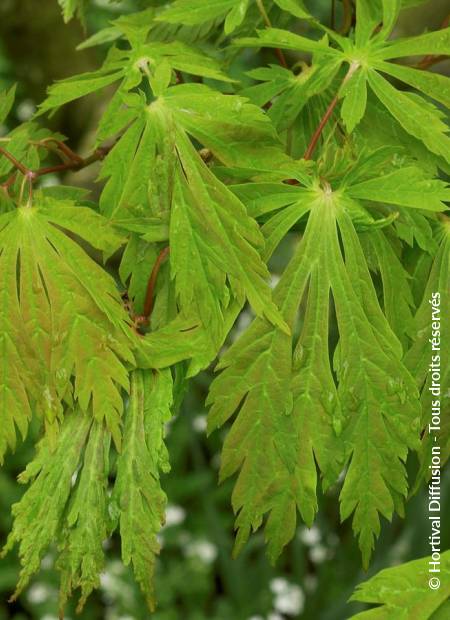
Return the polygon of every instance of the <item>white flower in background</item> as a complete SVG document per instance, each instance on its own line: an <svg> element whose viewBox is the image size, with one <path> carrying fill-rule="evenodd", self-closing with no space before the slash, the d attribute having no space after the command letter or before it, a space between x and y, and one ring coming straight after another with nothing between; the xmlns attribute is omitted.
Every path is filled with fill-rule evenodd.
<svg viewBox="0 0 450 620"><path fill-rule="evenodd" d="M165 527L175 526L180 524L184 521L186 517L186 513L184 509L180 506L176 505L168 505L166 509L166 514Z"/></svg>
<svg viewBox="0 0 450 620"><path fill-rule="evenodd" d="M319 564L325 561L327 557L328 553L327 548L322 545L318 544L310 549L309 554L309 556L312 562L316 564Z"/></svg>
<svg viewBox="0 0 450 620"><path fill-rule="evenodd" d="M217 548L214 544L209 541L205 540L197 540L189 543L185 548L185 552L188 557L196 557L202 561L206 564L214 562L217 556Z"/></svg>
<svg viewBox="0 0 450 620"><path fill-rule="evenodd" d="M206 415L198 415L193 419L192 423L194 430L202 434L205 430L206 432L207 424L207 419Z"/></svg>
<svg viewBox="0 0 450 620"><path fill-rule="evenodd" d="M259 615L255 615L250 617L246 620L263 620L265 619L261 616Z"/></svg>
<svg viewBox="0 0 450 620"><path fill-rule="evenodd" d="M276 612L272 612L267 616L267 620L284 620L282 616Z"/></svg>
<svg viewBox="0 0 450 620"><path fill-rule="evenodd" d="M39 604L44 602L56 594L56 591L52 588L45 584L37 583L31 586L28 590L27 594L27 598L30 603Z"/></svg>
<svg viewBox="0 0 450 620"><path fill-rule="evenodd" d="M305 596L300 586L293 584L282 578L275 578L270 583L270 589L275 595L274 606L276 611L288 615L296 616L302 612L304 607Z"/></svg>
<svg viewBox="0 0 450 620"><path fill-rule="evenodd" d="M28 121L33 115L35 113L36 107L32 100L26 99L19 103L16 109L16 115L18 120L22 122Z"/></svg>
<svg viewBox="0 0 450 620"><path fill-rule="evenodd" d="M286 579L279 577L272 579L269 584L270 590L275 594L279 594L285 592L289 587L289 583Z"/></svg>
<svg viewBox="0 0 450 620"><path fill-rule="evenodd" d="M320 531L315 525L310 528L303 527L300 531L299 534L300 539L305 545L310 546L317 545L321 539L321 535Z"/></svg>

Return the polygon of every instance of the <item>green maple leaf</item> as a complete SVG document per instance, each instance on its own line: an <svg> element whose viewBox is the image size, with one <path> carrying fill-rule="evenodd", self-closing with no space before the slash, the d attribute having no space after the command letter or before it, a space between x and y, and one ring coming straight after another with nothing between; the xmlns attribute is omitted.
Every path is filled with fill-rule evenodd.
<svg viewBox="0 0 450 620"><path fill-rule="evenodd" d="M213 174L192 145L188 133L227 162L231 159L228 140L240 139L244 126L249 137L260 136L268 142L273 136L273 129L265 116L243 99L214 94L207 87L186 85L170 89L149 106L143 106L137 119L105 159L101 177L107 179L100 201L101 210L115 222L125 222L144 217L157 218L168 224L169 265L181 313L195 318L205 327L205 339L210 352L208 362L215 356L246 298L258 315L264 315L283 327L283 322L272 300L268 283L268 271L259 253L263 244L263 238L255 221L247 214L243 205ZM128 247L123 259L122 277L126 278L130 272ZM221 132L216 130L224 116L227 122ZM244 159L249 140L244 138L242 151ZM218 115L210 113L212 103Z"/></svg>
<svg viewBox="0 0 450 620"><path fill-rule="evenodd" d="M168 80L171 80L175 71L180 71L212 79L228 82L233 81L222 72L217 61L199 50L180 41L166 42L146 42L146 30L138 31L138 36L129 35L130 49L124 50L115 47L111 48L101 68L96 71L88 72L55 82L48 90L48 96L39 108L39 114L45 113L77 99L102 89L109 85L121 81L118 88L121 97L141 84L146 73L154 77L161 65L167 68ZM108 121L113 114L113 110L109 110ZM101 124L105 124L107 120L103 119Z"/></svg>
<svg viewBox="0 0 450 620"><path fill-rule="evenodd" d="M297 251L275 291L274 298L294 334L298 304L305 295L308 305L297 343L259 318L225 355L218 366L223 370L213 383L208 401L211 405L209 430L222 426L239 408L238 415L224 444L221 479L241 470L232 496L238 530L237 547L238 551L252 530L257 529L267 513L266 536L273 559L293 535L297 508L309 526L316 512L316 461L328 487L344 462L349 464L341 495L342 520L354 513L353 526L359 537L365 566L369 560L375 537L380 532L379 513L390 519L395 509L401 512L407 487L404 463L408 450L419 446L420 405L413 379L401 361L403 350L392 329L400 328L393 315L394 278L401 274L406 316L410 319L412 302L408 280L379 227L392 224L392 217L376 220L369 214L377 200L414 209L426 205L432 210L444 210L450 195L445 183L425 177L416 167L383 174L383 153L379 153L345 171L325 187L300 171L303 187L266 183L234 188L255 217L264 215L268 257L291 227L309 213L305 233ZM363 226L375 252L383 280L385 310L392 324L391 328L380 306L355 227ZM336 309L339 341L334 351L335 383L329 362L328 339L329 293ZM326 170L319 171L320 177L328 177Z"/></svg>
<svg viewBox="0 0 450 620"><path fill-rule="evenodd" d="M430 367L430 354L439 355L441 385L446 386L450 378L450 365L449 358L441 351L430 352L432 333L432 312L431 299L439 293L439 303L434 315L440 319L440 329L441 338L450 331L448 289L448 283L450 279L450 229L448 220L444 219L444 223L439 226L438 238L440 243L430 270L421 302L413 321L408 326L414 342L405 357L405 363L416 379L419 390L420 388L423 413L422 420L422 427L425 431L419 452L421 466L417 478L414 490L418 489L420 483L429 478L430 474L429 466L431 462L433 438L433 433L428 432L432 402L436 399L430 389L432 382ZM442 463L446 462L450 456L450 427L444 416L439 433L439 443L442 447L441 458ZM444 388L438 398L442 412L448 411L450 394Z"/></svg>
<svg viewBox="0 0 450 620"><path fill-rule="evenodd" d="M156 19L163 22L178 24L183 24L192 26L214 20L220 21L224 21L224 31L226 35L233 33L244 21L250 6L255 3L254 0L211 0L207 3L202 0L175 0L168 8L158 15ZM275 4L281 9L299 18L310 20L311 16L304 7L303 3L299 0L275 0ZM263 17L259 13L259 20Z"/></svg>
<svg viewBox="0 0 450 620"><path fill-rule="evenodd" d="M165 424L170 417L170 408L172 404L172 379L170 370L155 372L138 370L133 372L131 382L130 404L125 418L123 449L117 462L117 477L113 492L111 511L118 516L120 530L123 560L126 565L131 564L136 578L140 585L150 609L154 609L154 598L152 580L156 556L159 552L160 546L156 536L164 523L165 515L166 497L160 486L160 471L166 472L170 469L167 451L163 441Z"/></svg>
<svg viewBox="0 0 450 620"><path fill-rule="evenodd" d="M0 216L0 261L2 272L9 275L3 278L0 293L3 301L0 316L0 336L3 380L0 390L0 406L3 421L0 436L0 452L2 456L7 446L15 447L15 426L25 435L32 409L45 418L49 430L53 429L62 415L62 402L75 398L84 411L91 409L97 419L106 419L116 442L120 444L119 420L122 409L122 389L128 390L128 374L124 364L133 362L127 317L112 278L63 232L62 228L79 235L96 248L110 252L121 245L122 239L112 231L106 220L89 209L66 202L36 196L34 207L24 206Z"/></svg>
<svg viewBox="0 0 450 620"><path fill-rule="evenodd" d="M61 7L63 14L64 21L67 23L69 21L76 15L83 21L84 19L84 13L86 2L86 0L58 0L59 4Z"/></svg>
<svg viewBox="0 0 450 620"><path fill-rule="evenodd" d="M378 606L352 616L352 620L385 620L392 618L405 619L415 617L424 620L443 620L447 617L450 610L449 602L450 590L449 580L450 574L450 552L446 551L441 557L441 573L439 577L441 581L441 587L436 590L431 589L428 583L430 578L429 563L433 558L426 557L382 570L369 580L359 585L356 589L350 600L373 604Z"/></svg>
<svg viewBox="0 0 450 620"><path fill-rule="evenodd" d="M294 74L292 71L279 66L272 65L268 68L261 67L248 72L249 77L264 82L244 89L240 94L248 98L257 105L263 106L273 99L273 103L268 111L268 115L279 131L291 126L310 98L326 89L331 83L339 68L339 62L322 62L316 58L310 66L304 66L299 74Z"/></svg>
<svg viewBox="0 0 450 620"><path fill-rule="evenodd" d="M315 41L286 31L270 28L259 32L258 38L237 39L235 44L240 46L271 47L289 49L320 54L320 58L327 58L329 63L347 64L349 69L338 94L343 100L341 116L350 133L361 120L365 112L368 86L405 131L423 142L430 151L450 162L450 139L447 134L448 128L437 108L418 94L401 92L392 85L382 74L390 75L446 106L450 108L450 80L445 76L399 65L387 60L422 54L446 54L450 48L450 28L414 37L389 41L388 39L395 24L400 8L400 2L382 2L381 12L372 3L360 2L358 6L355 39L341 37L332 31L325 29L338 47L330 47L326 39ZM382 21L384 26L373 34L377 25Z"/></svg>
<svg viewBox="0 0 450 620"><path fill-rule="evenodd" d="M81 589L81 594L77 607L78 613L82 610L87 599L93 590L100 586L100 574L104 569L104 553L103 544L110 534L110 519L108 511L108 483L111 436L103 424L94 421L90 430L83 457L82 466L76 477L76 482L71 492L59 533L59 546L60 552L55 566L61 574L59 604L62 611L74 590Z"/></svg>
<svg viewBox="0 0 450 620"><path fill-rule="evenodd" d="M19 543L19 556L22 568L14 597L17 597L27 584L31 576L39 570L42 558L49 546L57 540L63 520L64 512L70 496L73 477L78 467L93 422L91 418L78 410L66 414L55 449L52 448L48 436L39 443L37 454L20 476L19 481L23 483L33 481L18 503L14 504L12 508L14 523L2 553L4 555L13 548L14 544ZM85 515L84 519L89 519L89 515ZM101 515L102 521L105 515Z"/></svg>
<svg viewBox="0 0 450 620"><path fill-rule="evenodd" d="M230 34L241 24L245 17L250 1L251 0L213 0L206 3L201 0L177 0L157 17L156 19L164 22L177 24L196 25L212 20L225 20L225 33Z"/></svg>

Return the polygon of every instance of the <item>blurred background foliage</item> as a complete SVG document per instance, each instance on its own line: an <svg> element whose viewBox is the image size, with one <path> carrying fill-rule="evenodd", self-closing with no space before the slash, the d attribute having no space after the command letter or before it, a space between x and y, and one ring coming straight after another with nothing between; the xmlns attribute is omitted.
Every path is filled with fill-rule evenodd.
<svg viewBox="0 0 450 620"><path fill-rule="evenodd" d="M350 521L340 526L338 510L339 485L321 498L318 521L311 529L300 526L297 535L274 568L266 558L262 533L254 535L239 559L231 560L233 541L233 517L230 505L231 480L218 487L217 476L222 433L205 438L206 412L203 404L213 372L210 368L191 383L181 409L167 429L167 441L172 463L172 472L164 477L163 484L169 499L166 525L161 534L162 553L158 563L155 587L159 604L153 620L286 620L300 618L310 620L344 620L365 607L346 603L356 585L381 569L428 554L427 498L424 490L408 501L405 519L395 518L392 524L384 523L369 572L364 574L357 545L352 535ZM119 15L162 3L157 0L91 1L84 27L76 20L64 25L57 0L0 0L0 90L18 82L18 93L9 128L29 119L44 96L46 87L55 80L97 68L105 51L100 47L76 52L77 44ZM89 601L80 617L84 620L142 620L150 616L128 568L124 567L119 558L119 541L114 538L105 545L107 562L100 589ZM18 560L11 554L0 562L0 618L57 620L58 583L51 553L42 561L42 569L17 602L7 604L19 572ZM82 153L88 151L98 119L108 99L108 91L99 96L90 97L67 106L48 121L50 127L66 135L71 146ZM34 430L0 470L0 544L4 543L11 524L10 508L23 491L15 479L31 458L38 429ZM448 0L432 0L403 13L395 34L407 35L438 27L448 12ZM95 194L95 170L91 167L64 181L91 187ZM281 271L291 250L289 238L273 262L274 277ZM330 0L314 0L314 12L326 22L330 14ZM443 479L444 515L450 515L450 475ZM231 335L233 340L252 318L244 311ZM447 528L441 548L450 548L450 532ZM439 72L450 73L449 61L439 64ZM408 465L412 480L417 466L412 457ZM74 607L68 607L66 619L75 618ZM341 16L341 3L336 0L337 18Z"/></svg>

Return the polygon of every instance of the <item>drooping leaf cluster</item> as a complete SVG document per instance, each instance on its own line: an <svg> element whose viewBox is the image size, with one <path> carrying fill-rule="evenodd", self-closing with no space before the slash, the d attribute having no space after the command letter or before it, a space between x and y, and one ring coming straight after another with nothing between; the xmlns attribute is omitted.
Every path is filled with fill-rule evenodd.
<svg viewBox="0 0 450 620"><path fill-rule="evenodd" d="M232 501L236 519L236 553L262 524L270 556L274 561L294 535L298 516L310 527L318 510L318 494L341 482L340 513L343 521L351 516L366 567L380 531L380 518L403 514L411 483L406 476L407 455L416 452L419 464L415 489L427 476L431 442L426 433L430 404L429 352L430 295L441 292L442 333L449 332L450 222L446 213L450 190L442 176L450 170L450 140L444 114L450 105L450 79L407 59L440 57L450 50L450 27L409 38L395 38L395 25L405 2L357 0L354 25L345 36L318 21L300 1L179 0L120 17L81 46L108 45L105 61L97 71L75 76L52 85L35 118L2 137L0 221L0 339L2 375L0 386L0 460L26 434L32 416L42 423L42 436L35 458L19 479L31 485L13 509L14 523L5 551L17 543L22 566L17 592L24 588L50 544L57 547L62 609L74 590L80 590L80 608L98 583L104 560L103 541L118 530L124 563L131 565L151 609L155 605L151 580L159 548L157 534L164 521L165 499L159 476L170 469L163 429L188 380L219 357L218 374L209 391L209 431L229 424L221 459L221 479L237 474ZM111 96L99 124L92 156L76 157L61 137L43 128L45 114L108 86ZM101 159L99 204L90 201L82 189L64 186L39 187L41 177L51 171L76 170ZM272 291L270 260L294 233L292 256ZM358 598L397 608L398 597L376 598L382 574L361 588ZM229 335L245 303L255 319L230 347ZM271 56L268 64L241 71L250 48L264 48ZM82 15L89 2L60 2L65 20ZM6 119L15 97L13 89L0 95L0 123ZM442 358L442 384L450 378L449 356ZM450 451L449 428L442 428L445 459ZM448 394L442 394L442 411L448 410ZM56 151L63 164L50 165Z"/></svg>

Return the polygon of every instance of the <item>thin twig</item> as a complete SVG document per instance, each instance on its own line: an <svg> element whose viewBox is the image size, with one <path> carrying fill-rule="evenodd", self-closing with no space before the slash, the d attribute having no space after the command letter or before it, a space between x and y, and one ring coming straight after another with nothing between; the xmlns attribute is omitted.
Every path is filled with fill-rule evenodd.
<svg viewBox="0 0 450 620"><path fill-rule="evenodd" d="M333 112L339 100L342 87L344 86L359 67L358 62L352 62L341 84L337 93L330 103L312 137L304 155L304 160L309 160L311 159L321 135Z"/></svg>
<svg viewBox="0 0 450 620"><path fill-rule="evenodd" d="M15 167L18 170L25 176L29 175L33 175L34 173L23 164L19 161L9 152L2 147L0 147L0 154L1 154L7 158Z"/></svg>
<svg viewBox="0 0 450 620"><path fill-rule="evenodd" d="M66 163L41 168L34 173L37 178L48 174L57 173L68 171L77 171L87 167L93 163L103 160L104 158L112 148L113 145L106 147L100 147L94 151L91 155L86 158L79 157L76 161L70 161Z"/></svg>
<svg viewBox="0 0 450 620"><path fill-rule="evenodd" d="M60 152L66 156L70 161L82 163L84 159L74 152L68 145L61 141L55 138L49 137L34 143L38 146L42 146L49 149L48 144L51 143L56 146L56 152Z"/></svg>
<svg viewBox="0 0 450 620"><path fill-rule="evenodd" d="M343 5L344 13L343 22L342 26L340 30L340 34L345 35L349 32L352 25L353 15L353 9L352 5L351 0L343 0Z"/></svg>
<svg viewBox="0 0 450 620"><path fill-rule="evenodd" d="M148 324L153 308L154 304L154 293L156 285L159 272L162 264L170 252L170 247L165 247L159 254L154 264L150 277L148 281L145 300L144 305L144 312L142 317L139 318L143 319Z"/></svg>
<svg viewBox="0 0 450 620"><path fill-rule="evenodd" d="M272 24L266 10L262 0L255 0L260 13L267 27L271 28ZM275 48L274 51L280 63L284 68L288 68L288 65L285 56L280 48Z"/></svg>

